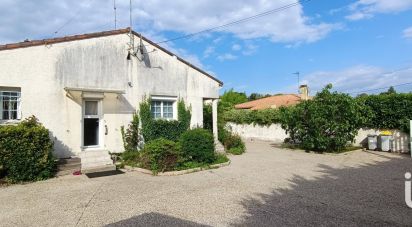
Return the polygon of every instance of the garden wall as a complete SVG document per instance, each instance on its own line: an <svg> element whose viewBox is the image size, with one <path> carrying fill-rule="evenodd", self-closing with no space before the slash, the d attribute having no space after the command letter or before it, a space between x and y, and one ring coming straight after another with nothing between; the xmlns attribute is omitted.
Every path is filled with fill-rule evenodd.
<svg viewBox="0 0 412 227"><path fill-rule="evenodd" d="M240 136L245 139L253 139L273 141L273 142L280 143L284 141L288 136L285 131L281 128L280 124L273 124L269 126L264 126L249 124L237 124L229 122L227 125L232 131ZM394 139L393 146L393 151L403 153L409 152L409 135L398 130L392 130ZM373 129L360 129L355 139L354 145L366 147L368 134L378 134L382 131Z"/></svg>

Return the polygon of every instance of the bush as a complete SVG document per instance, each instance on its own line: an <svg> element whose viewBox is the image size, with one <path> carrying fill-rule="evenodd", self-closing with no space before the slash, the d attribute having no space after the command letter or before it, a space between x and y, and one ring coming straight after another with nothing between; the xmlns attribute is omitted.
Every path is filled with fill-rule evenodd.
<svg viewBox="0 0 412 227"><path fill-rule="evenodd" d="M238 135L232 134L230 134L225 138L224 143L225 147L227 151L228 151L234 148L238 148L242 150L241 154L242 153L245 151L245 145L242 140L242 138Z"/></svg>
<svg viewBox="0 0 412 227"><path fill-rule="evenodd" d="M241 147L234 147L230 149L229 148L228 153L230 153L234 155L240 155L244 153L245 151L245 149Z"/></svg>
<svg viewBox="0 0 412 227"><path fill-rule="evenodd" d="M185 104L182 100L178 101L178 120L172 120L154 119L151 114L150 105L151 102L150 99L145 101L140 104L139 112L142 125L142 134L146 143L147 142L160 138L164 138L177 142L179 139L181 134L189 129L190 125L191 115L190 110L186 108Z"/></svg>
<svg viewBox="0 0 412 227"><path fill-rule="evenodd" d="M136 151L125 151L125 152L121 154L121 158L125 165L133 166L137 166L140 161L140 152Z"/></svg>
<svg viewBox="0 0 412 227"><path fill-rule="evenodd" d="M151 141L146 144L144 148L141 152L140 159L141 167L149 169L155 174L159 172L169 171L172 170L182 161L181 156L181 150L179 144L169 140L163 138L159 138Z"/></svg>
<svg viewBox="0 0 412 227"><path fill-rule="evenodd" d="M135 113L134 112L132 121L129 125L125 132L125 129L123 125L121 128L121 132L125 151L135 151L139 150L139 147L142 139L139 133L139 116Z"/></svg>
<svg viewBox="0 0 412 227"><path fill-rule="evenodd" d="M243 110L231 109L233 110L226 111L223 115L223 119L227 122L232 122L238 124L268 125L281 122L280 114L278 109L253 110Z"/></svg>
<svg viewBox="0 0 412 227"><path fill-rule="evenodd" d="M361 113L362 107L350 95L329 91L333 86L329 85L324 89L312 100L302 102L293 107L287 108L283 108L281 112L283 116L282 128L284 128L294 143L298 143L303 149L324 152L338 152L343 150L349 142L353 141L364 118Z"/></svg>
<svg viewBox="0 0 412 227"><path fill-rule="evenodd" d="M184 157L191 161L206 163L211 163L215 160L214 150L215 152L214 138L212 134L208 131L204 129L199 128L193 129L183 133L180 139L181 149L182 147L182 153Z"/></svg>
<svg viewBox="0 0 412 227"><path fill-rule="evenodd" d="M43 180L54 176L56 168L55 161L52 154L53 147L53 143L50 138L48 130L38 122L38 120L33 116L16 125L0 126L0 165L2 165L7 178L12 182L17 182Z"/></svg>

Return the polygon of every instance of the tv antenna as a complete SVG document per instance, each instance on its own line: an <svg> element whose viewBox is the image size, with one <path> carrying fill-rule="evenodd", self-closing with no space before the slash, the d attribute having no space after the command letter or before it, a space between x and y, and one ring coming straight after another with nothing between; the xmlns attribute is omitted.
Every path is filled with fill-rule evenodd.
<svg viewBox="0 0 412 227"><path fill-rule="evenodd" d="M113 4L114 14L114 28L116 31L117 27L117 11L116 4L116 0L113 0Z"/></svg>
<svg viewBox="0 0 412 227"><path fill-rule="evenodd" d="M298 93L301 91L299 90L300 84L300 72L298 71L294 73L291 73L297 76L298 84Z"/></svg>

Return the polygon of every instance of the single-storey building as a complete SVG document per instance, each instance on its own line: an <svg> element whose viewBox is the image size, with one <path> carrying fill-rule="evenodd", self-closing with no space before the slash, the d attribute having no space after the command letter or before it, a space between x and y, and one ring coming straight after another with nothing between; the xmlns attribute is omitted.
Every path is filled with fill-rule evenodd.
<svg viewBox="0 0 412 227"><path fill-rule="evenodd" d="M219 90L223 83L205 71L193 65L162 47L128 28L116 30L33 41L27 40L19 43L0 45L0 124L15 123L32 115L36 116L50 131L53 139L55 155L60 158L78 156L82 157L82 168L93 168L105 163L109 164L108 152L123 152L123 144L120 128L129 124L140 102L146 98L151 97L153 116L157 118L177 119L176 101L182 98L191 109L191 127L203 126L203 102L208 101L213 103L214 134L217 138L217 101L219 97Z"/></svg>
<svg viewBox="0 0 412 227"><path fill-rule="evenodd" d="M282 94L270 96L247 102L235 105L236 110L237 109L259 110L268 109L272 109L281 107L292 106L297 104L304 100L307 100L313 98L309 96L309 92L308 87L307 85L301 85L299 88L300 94Z"/></svg>

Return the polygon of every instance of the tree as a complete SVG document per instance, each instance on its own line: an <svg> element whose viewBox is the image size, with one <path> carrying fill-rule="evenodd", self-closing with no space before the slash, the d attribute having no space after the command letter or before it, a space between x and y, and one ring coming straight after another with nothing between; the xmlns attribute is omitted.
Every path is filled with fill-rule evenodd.
<svg viewBox="0 0 412 227"><path fill-rule="evenodd" d="M362 106L347 94L331 92L332 85L328 85L322 91L317 94L313 100L304 101L293 107L281 109L282 128L284 128L290 136L291 140L307 150L311 150L323 152L335 152L342 151L348 143L352 141L356 135L360 125L363 123L364 119L361 114Z"/></svg>
<svg viewBox="0 0 412 227"><path fill-rule="evenodd" d="M225 91L223 95L220 98L219 106L220 112L218 113L222 113L224 111L231 109L237 104L243 103L248 101L248 99L245 93L243 92L237 92L232 89L228 90L230 91Z"/></svg>
<svg viewBox="0 0 412 227"><path fill-rule="evenodd" d="M385 92L381 93L382 94L396 94L396 91L393 86L389 86L391 87Z"/></svg>
<svg viewBox="0 0 412 227"><path fill-rule="evenodd" d="M251 101L263 98L273 96L269 94L252 93L251 93L249 97L248 98L249 101Z"/></svg>

